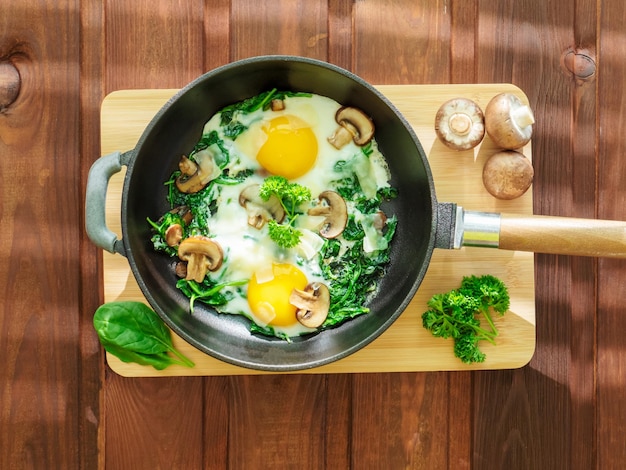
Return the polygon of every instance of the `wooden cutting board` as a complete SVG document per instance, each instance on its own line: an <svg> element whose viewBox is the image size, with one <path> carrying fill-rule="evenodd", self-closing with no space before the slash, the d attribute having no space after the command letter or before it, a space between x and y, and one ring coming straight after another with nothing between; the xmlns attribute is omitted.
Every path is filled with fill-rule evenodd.
<svg viewBox="0 0 626 470"><path fill-rule="evenodd" d="M484 248L464 248L460 250L435 250L426 275L419 290L405 311L391 327L371 344L350 356L334 363L298 373L340 373L496 369L517 368L529 363L535 347L534 254ZM500 201L490 196L483 187L481 178L483 165L487 158L497 150L487 136L475 150L460 152L450 150L438 141L434 133L433 120L438 107L448 99L461 96L473 99L484 109L491 97L505 91L516 94L527 104L527 98L519 88L509 84L482 84L478 85L388 85L376 87L390 99L413 126L428 156L434 178L437 197L440 202L454 202L469 210L532 214L532 190L514 201ZM480 346L487 356L486 362L467 366L453 355L452 341L434 337L422 327L421 315L429 298L434 294L458 287L463 275L493 274L503 280L510 287L511 309L505 316L495 319L500 332L495 346L484 342ZM121 90L106 96L101 109L102 135L102 154L132 149L153 116L177 90ZM174 345L196 363L194 368L172 366L159 372L151 367L124 363L107 353L108 363L113 370L122 376L225 375L260 374L264 372L234 366L213 358L196 349L174 334ZM125 257L104 252L104 301L139 300L147 303L135 281ZM111 178L107 196L107 225L121 238L120 218L121 198L124 170ZM531 144L522 150L531 159Z"/></svg>

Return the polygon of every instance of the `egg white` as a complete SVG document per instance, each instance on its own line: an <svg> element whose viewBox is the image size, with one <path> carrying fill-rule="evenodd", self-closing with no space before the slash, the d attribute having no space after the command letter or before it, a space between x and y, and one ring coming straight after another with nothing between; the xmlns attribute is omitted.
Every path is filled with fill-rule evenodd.
<svg viewBox="0 0 626 470"><path fill-rule="evenodd" d="M338 126L334 116L341 105L330 98L314 95L310 97L289 97L285 99L285 109L280 111L259 110L236 118L248 128L234 140L224 136L219 113L205 124L204 134L217 131L229 151L230 162L226 168L232 176L245 169L252 169L256 172L242 183L234 185L219 185L220 192L215 213L211 217L209 230L213 239L222 246L225 258L221 268L211 275L223 282L248 280L257 272L267 272L272 263L290 263L298 267L310 282L318 281L328 283L322 276L317 255L324 241L317 233L323 218L301 215L296 226L304 233L301 244L293 249L281 249L269 238L267 225L259 230L248 225L246 210L238 202L240 191L249 185L262 183L267 174L255 158L267 137L261 128L272 119L282 115L293 115L306 122L316 137L318 145L317 158L311 169L304 175L291 181L308 187L311 191L313 204L321 192L333 188L333 181L345 176L333 170L338 161L353 159L355 155L362 155L361 149L351 142L339 150L330 144L327 139L334 133ZM361 169L362 177L374 181L375 189L387 185L389 174L381 154L381 159L373 158L363 164L370 167ZM252 313L244 296L235 295L233 300L221 308L223 312L243 314L261 326L265 326L263 321ZM294 319L293 325L288 327L273 326L275 331L292 337L315 331L300 324Z"/></svg>

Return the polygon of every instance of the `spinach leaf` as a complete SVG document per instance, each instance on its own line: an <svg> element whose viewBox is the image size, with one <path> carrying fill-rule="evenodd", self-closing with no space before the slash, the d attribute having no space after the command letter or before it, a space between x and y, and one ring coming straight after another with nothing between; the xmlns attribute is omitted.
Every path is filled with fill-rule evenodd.
<svg viewBox="0 0 626 470"><path fill-rule="evenodd" d="M231 291L221 292L224 287L233 286L241 286L246 284L250 281L248 279L223 283L218 283L206 276L202 283L198 283L193 280L180 279L176 285L186 296L190 298L190 311L194 311L194 302L197 300L212 306L221 306L233 299L234 295Z"/></svg>
<svg viewBox="0 0 626 470"><path fill-rule="evenodd" d="M223 169L228 164L230 159L228 150L225 146L223 140L219 138L217 131L213 130L207 134L203 134L201 138L190 153L189 157L193 160L193 155L202 150L214 145L216 146L216 150L214 153L215 160L218 166Z"/></svg>
<svg viewBox="0 0 626 470"><path fill-rule="evenodd" d="M170 330L153 310L141 302L127 301L107 302L99 307L94 314L93 323L101 343L106 350L124 362L134 362L144 365L152 365L155 369L160 370L172 364L177 364L193 368L194 363L179 352L173 347ZM176 357L171 357L168 353L172 354Z"/></svg>

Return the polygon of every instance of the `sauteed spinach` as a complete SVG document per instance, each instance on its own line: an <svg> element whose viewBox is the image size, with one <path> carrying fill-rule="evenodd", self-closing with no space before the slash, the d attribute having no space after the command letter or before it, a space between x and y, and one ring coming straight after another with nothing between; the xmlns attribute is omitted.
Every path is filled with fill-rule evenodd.
<svg viewBox="0 0 626 470"><path fill-rule="evenodd" d="M309 98L316 95L273 90L223 108L206 123L201 137L187 157L182 156L178 168L165 183L171 211L154 221L148 220L153 230L152 241L154 249L176 259L177 288L189 298L190 310L199 302L209 305L220 313L239 314L251 319L251 332L284 338L326 329L369 311L368 302L374 294L390 260L390 249L397 225L396 216L383 213L383 203L398 196L390 182L389 170L374 138L361 143L351 142L342 150L331 142L331 135L345 124L354 133L355 128L334 119L344 107L322 108L324 113L314 114ZM287 331L268 321L259 321L261 315L252 308L251 285L265 284L275 277L271 271L276 264L288 264L303 273L309 286L317 282L327 287L330 299L323 323L312 327L298 320L303 326ZM283 165L277 171L264 166L252 146L263 141L257 137L275 124L278 133L294 123L299 126L287 132L312 131L302 124L309 117L311 122L327 122L316 139L325 146L317 155L321 164L299 176L279 174ZM209 255L202 263L213 266L199 276L189 274L187 260L180 247L191 238L195 245L212 246L213 253L222 253L217 261ZM326 236L321 229L329 226L330 203L323 193L333 193L343 206L341 227L337 233ZM188 178L197 178L209 157L213 174L196 189L189 190ZM173 224L180 225L180 240L175 243L168 242L168 231ZM262 294L260 299L274 309L275 294ZM286 293L292 308L296 308L289 294L304 289L304 285ZM176 217L182 207L190 217ZM273 151L279 154L281 149L300 144L288 144ZM298 155L288 162L306 160ZM294 109L307 110L301 116ZM186 168L190 161L193 172Z"/></svg>

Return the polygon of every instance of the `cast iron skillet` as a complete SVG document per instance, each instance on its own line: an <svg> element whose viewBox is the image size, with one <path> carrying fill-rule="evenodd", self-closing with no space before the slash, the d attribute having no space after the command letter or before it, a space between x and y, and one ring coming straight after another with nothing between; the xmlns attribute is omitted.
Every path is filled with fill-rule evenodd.
<svg viewBox="0 0 626 470"><path fill-rule="evenodd" d="M148 125L135 148L123 154L117 153L100 158L90 170L86 202L86 222L88 235L100 247L126 256L138 284L149 303L173 331L197 348L223 361L247 368L271 371L290 371L311 368L338 360L364 347L387 329L404 310L423 280L434 248L451 248L463 245L462 227L482 224L482 213L466 213L452 204L437 203L431 172L423 148L411 127L390 102L373 87L352 73L327 63L305 58L288 56L263 56L235 62L207 73L189 84L164 105ZM247 321L244 317L217 314L210 308L196 302L194 314L189 313L189 301L175 287L176 280L169 257L154 252L150 241L151 233L145 218L155 219L168 210L164 182L169 178L182 154L188 154L200 137L204 123L221 108L273 88L310 92L330 97L342 104L360 108L373 118L376 128L376 139L390 166L393 186L399 189L399 197L385 206L385 213L397 215L398 226L391 250L391 261L378 293L370 305L371 313L356 318L336 328L289 342L250 334ZM104 201L109 178L124 165L128 166L123 188L121 219L123 238L119 239L105 227ZM501 222L499 216L486 214L486 231L497 230ZM610 252L612 256L626 255L623 244ZM617 230L624 234L624 223ZM505 248L522 249L514 244Z"/></svg>

